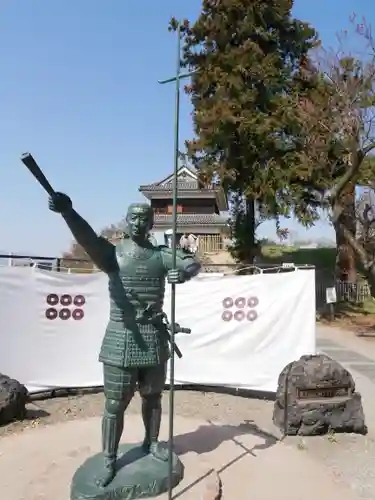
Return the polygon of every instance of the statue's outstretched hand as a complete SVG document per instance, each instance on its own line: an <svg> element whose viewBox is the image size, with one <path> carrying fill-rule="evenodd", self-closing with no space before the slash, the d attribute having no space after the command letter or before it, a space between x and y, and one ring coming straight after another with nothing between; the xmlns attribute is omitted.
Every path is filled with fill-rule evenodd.
<svg viewBox="0 0 375 500"><path fill-rule="evenodd" d="M58 192L55 192L49 199L49 209L52 211L60 214L68 211L73 208L72 207L72 202L70 198L66 194Z"/></svg>

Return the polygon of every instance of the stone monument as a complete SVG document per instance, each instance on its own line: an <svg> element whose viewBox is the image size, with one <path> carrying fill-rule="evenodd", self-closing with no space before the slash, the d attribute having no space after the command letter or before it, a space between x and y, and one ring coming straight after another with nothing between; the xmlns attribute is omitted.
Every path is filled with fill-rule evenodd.
<svg viewBox="0 0 375 500"><path fill-rule="evenodd" d="M6 375L0 373L0 426L5 425L15 420L23 420L26 415L26 404L28 401L28 392L24 385Z"/></svg>
<svg viewBox="0 0 375 500"><path fill-rule="evenodd" d="M153 211L149 205L137 203L129 206L126 217L128 237L116 246L98 235L74 209L70 199L66 194L54 192L50 195L49 208L53 211L61 214L76 240L85 250L97 267L108 275L109 287L110 315L98 360L103 363L105 405L102 423L102 452L90 458L78 469L73 478L71 488L71 500L113 500L143 498L156 496L168 490L168 450L158 441L161 419L161 397L165 382L167 362L170 354L168 324L163 309L166 277L169 283L178 284L185 282L198 274L201 266L192 254L178 250L176 268L172 267L172 250L165 246L155 246L148 236L153 224ZM142 416L145 431L144 440L139 444L119 444L124 425L124 414L137 388L142 398ZM183 477L183 465L174 453L172 459L172 486L176 486ZM175 325L174 331L191 332Z"/></svg>
<svg viewBox="0 0 375 500"><path fill-rule="evenodd" d="M273 416L273 423L282 430L285 435L302 435L306 436L321 435L332 431L337 433L342 432L366 434L367 430L361 400L361 395L355 391L355 385L352 375L341 365L324 354L303 356L298 360L287 365L282 371L279 377Z"/></svg>

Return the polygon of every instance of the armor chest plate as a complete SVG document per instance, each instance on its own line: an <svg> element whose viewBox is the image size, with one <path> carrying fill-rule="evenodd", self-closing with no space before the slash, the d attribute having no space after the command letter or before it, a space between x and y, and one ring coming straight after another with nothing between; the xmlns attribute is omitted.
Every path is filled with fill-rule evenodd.
<svg viewBox="0 0 375 500"><path fill-rule="evenodd" d="M158 311L162 310L165 290L165 276L166 272L160 251L158 247L144 248L130 244L118 246L116 254L118 265L118 271L109 275L109 288L111 303L111 318L116 319L130 312L132 308L139 312L151 304Z"/></svg>
<svg viewBox="0 0 375 500"><path fill-rule="evenodd" d="M141 320L146 309L151 306L154 312L162 312L165 289L165 279L166 271L159 247L144 248L133 245L130 241L117 247L116 254L119 269L109 275L110 316L99 358L103 363L121 367L131 367L154 366L167 360L169 353L167 340L160 327L147 320L145 322Z"/></svg>
<svg viewBox="0 0 375 500"><path fill-rule="evenodd" d="M155 247L147 248L143 248L132 244L124 245L117 248L116 253L120 276L122 280L126 280L144 282L158 280L164 280L165 276L165 270L159 248Z"/></svg>

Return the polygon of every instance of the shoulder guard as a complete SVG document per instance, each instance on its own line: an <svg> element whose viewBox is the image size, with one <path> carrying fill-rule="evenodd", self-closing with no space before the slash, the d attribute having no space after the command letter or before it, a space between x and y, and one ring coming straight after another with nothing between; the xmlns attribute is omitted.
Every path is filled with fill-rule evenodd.
<svg viewBox="0 0 375 500"><path fill-rule="evenodd" d="M192 254L189 252L185 251L182 249L176 249L176 253L177 257L182 259L189 258L194 258L193 254ZM172 256L172 249L165 245L159 245L158 248L161 253L166 254Z"/></svg>

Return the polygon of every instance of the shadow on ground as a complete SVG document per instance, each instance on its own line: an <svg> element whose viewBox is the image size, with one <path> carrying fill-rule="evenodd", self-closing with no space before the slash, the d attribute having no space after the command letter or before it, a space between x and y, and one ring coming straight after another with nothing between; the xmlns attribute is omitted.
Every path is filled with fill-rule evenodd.
<svg viewBox="0 0 375 500"><path fill-rule="evenodd" d="M215 450L225 441L233 441L239 445L235 438L250 434L261 438L265 441L260 444L256 444L249 452L266 449L274 445L278 442L278 438L274 435L261 429L252 421L246 421L238 425L223 425L217 424L207 421L207 425L202 425L194 431L178 435L174 438L175 452L179 455L183 455L190 452L194 452L198 454L202 454L211 452Z"/></svg>
<svg viewBox="0 0 375 500"><path fill-rule="evenodd" d="M198 484L205 480L213 473L220 474L248 455L256 456L254 452L257 450L263 450L269 448L277 443L280 440L272 434L259 428L253 421L246 421L237 426L231 425L217 425L207 420L207 425L203 425L193 432L179 435L175 437L175 450L177 454L182 455L191 451L200 454L207 453L214 450L219 447L221 443L229 440L235 443L239 448L241 453L237 456L223 465L219 470L210 469L205 473L189 484L180 491L174 495L174 499L179 498ZM236 439L238 436L249 434L262 438L264 442L249 448Z"/></svg>
<svg viewBox="0 0 375 500"><path fill-rule="evenodd" d="M44 418L50 416L50 413L42 409L38 408L27 408L26 410L26 414L23 420L36 420L42 418Z"/></svg>

